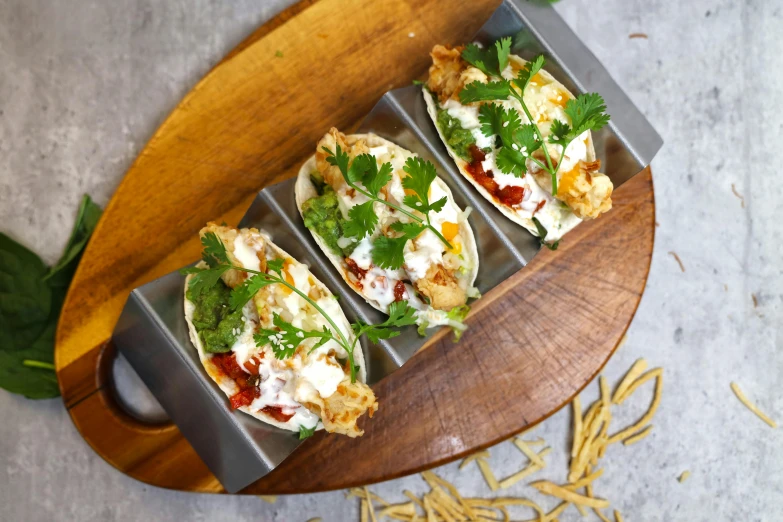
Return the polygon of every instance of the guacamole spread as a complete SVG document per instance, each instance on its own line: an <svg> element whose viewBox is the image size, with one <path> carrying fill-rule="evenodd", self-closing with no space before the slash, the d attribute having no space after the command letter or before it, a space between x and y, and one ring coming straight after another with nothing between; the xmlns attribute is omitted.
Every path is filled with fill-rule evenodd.
<svg viewBox="0 0 783 522"><path fill-rule="evenodd" d="M343 226L346 221L340 210L337 196L332 187L322 182L317 183L318 178L312 180L320 194L308 200L302 205L302 213L305 226L321 237L335 254L346 257L353 251L355 244L342 249L338 244L338 239L343 236Z"/></svg>
<svg viewBox="0 0 783 522"><path fill-rule="evenodd" d="M449 147L462 159L468 162L473 161L469 150L470 146L476 143L471 131L463 129L458 119L448 114L447 110L439 109L437 115L437 119L438 125Z"/></svg>
<svg viewBox="0 0 783 522"><path fill-rule="evenodd" d="M197 297L193 297L189 289L186 296L195 306L193 317L193 323L202 341L205 352L210 353L222 353L230 351L238 336L235 332L240 332L245 328L242 319L242 309L232 311L229 304L231 290L220 279L217 284Z"/></svg>

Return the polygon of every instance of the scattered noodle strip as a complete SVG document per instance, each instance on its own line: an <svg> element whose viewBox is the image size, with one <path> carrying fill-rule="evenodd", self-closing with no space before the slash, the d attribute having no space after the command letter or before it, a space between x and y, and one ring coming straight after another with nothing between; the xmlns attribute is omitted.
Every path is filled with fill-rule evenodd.
<svg viewBox="0 0 783 522"><path fill-rule="evenodd" d="M739 400L751 411L757 416L771 427L773 428L777 428L777 424L771 418L761 411L759 410L757 406L750 402L735 382L732 382L730 386L732 390Z"/></svg>
<svg viewBox="0 0 783 522"><path fill-rule="evenodd" d="M578 494L554 483L545 480L531 483L530 485L542 493L548 495L553 496L574 504L581 504L588 507L599 508L604 508L609 506L609 502L604 499L593 498Z"/></svg>
<svg viewBox="0 0 783 522"><path fill-rule="evenodd" d="M641 419L631 426L610 437L608 442L611 444L620 440L623 440L636 432L651 421L660 404L663 384L663 377L662 370L659 368L648 373L656 372L656 383L653 400L651 406ZM630 389L636 389L633 385ZM638 380L644 379L646 377L643 377Z"/></svg>
<svg viewBox="0 0 783 522"><path fill-rule="evenodd" d="M470 455L464 459L460 465L459 464L459 469L462 469L468 465L468 464L477 459L489 459L490 455L489 451L483 450Z"/></svg>
<svg viewBox="0 0 783 522"><path fill-rule="evenodd" d="M650 434L653 428L653 425L648 425L645 429L634 435L623 440L623 444L627 446L635 443L643 439Z"/></svg>
<svg viewBox="0 0 783 522"><path fill-rule="evenodd" d="M679 482L682 483L689 478L690 474L691 474L690 471L686 470L682 472L678 479Z"/></svg>
<svg viewBox="0 0 783 522"><path fill-rule="evenodd" d="M574 425L573 443L571 453L571 458L575 458L582 443L581 439L583 426L582 409L581 402L579 396L577 395L572 402Z"/></svg>
<svg viewBox="0 0 783 522"><path fill-rule="evenodd" d="M260 498L264 501L270 504L274 504L277 500L277 496L271 495L258 495L259 499Z"/></svg>
<svg viewBox="0 0 783 522"><path fill-rule="evenodd" d="M527 456L531 463L543 468L545 465L541 457L520 438L516 438L513 443L521 451Z"/></svg>
<svg viewBox="0 0 783 522"><path fill-rule="evenodd" d="M541 493L562 500L553 510L547 513L535 502L525 498L504 497L488 498L464 498L453 485L431 471L422 472L421 476L432 489L420 497L406 490L402 493L411 501L392 505L366 488L351 488L347 495L361 499L361 522L382 522L387 519L402 522L511 522L507 507L524 506L534 510L538 516L524 522L557 522L557 517L572 504L585 517L585 508L591 508L602 521L611 522L601 510L609 508L609 500L594 497L593 485L605 470L596 466L610 444L621 441L628 446L649 435L653 427L650 422L660 404L663 382L662 368L656 368L646 372L647 362L640 358L632 366L612 394L606 378L599 376L600 398L591 404L583 416L579 397L575 397L572 405L574 409L574 430L567 484L558 485L544 479L529 484ZM475 460L488 486L494 491L510 486L546 467L543 457L552 451L549 446L536 453L530 446L547 444L543 439L522 440L523 433L512 442L530 460L525 468L502 480L497 480L489 464L490 452L484 449L466 457L460 465L460 470ZM611 406L621 404L641 386L652 379L656 380L653 399L646 413L635 423L610 437L608 433L612 417ZM775 423L750 404L736 385L732 382L732 388L743 403L768 423ZM619 511L613 510L615 522L624 522ZM684 471L678 479L681 483L689 476L690 472ZM383 506L376 515L373 501Z"/></svg>
<svg viewBox="0 0 783 522"><path fill-rule="evenodd" d="M613 398L613 402L616 404L620 404L620 399L625 393L633 382L647 369L647 363L645 359L638 359L628 371L615 391Z"/></svg>

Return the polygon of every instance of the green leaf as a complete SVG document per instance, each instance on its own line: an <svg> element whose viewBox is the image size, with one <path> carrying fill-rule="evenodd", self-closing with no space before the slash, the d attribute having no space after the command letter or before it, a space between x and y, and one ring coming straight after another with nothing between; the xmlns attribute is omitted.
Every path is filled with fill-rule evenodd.
<svg viewBox="0 0 783 522"><path fill-rule="evenodd" d="M503 147L498 150L496 157L496 163L501 172L508 174L512 174L518 177L524 177L526 170L526 166L525 157L519 152L510 147Z"/></svg>
<svg viewBox="0 0 783 522"><path fill-rule="evenodd" d="M227 251L225 246L218 236L213 232L208 232L200 239L203 246L202 259L207 263L210 268L214 268L220 264L228 264L229 262Z"/></svg>
<svg viewBox="0 0 783 522"><path fill-rule="evenodd" d="M352 183L361 182L367 191L374 196L377 196L380 191L392 178L393 166L389 163L384 163L379 170L377 165L377 161L375 157L369 154L361 154L354 159L349 168L347 180Z"/></svg>
<svg viewBox="0 0 783 522"><path fill-rule="evenodd" d="M500 136L504 146L511 146L514 142L514 138L515 132L519 129L522 124L521 118L515 109L504 109L501 105L487 103L489 104L482 104L479 110L479 120L482 132L485 136L489 137L496 135Z"/></svg>
<svg viewBox="0 0 783 522"><path fill-rule="evenodd" d="M278 282L266 274L257 274L244 280L242 284L235 287L231 292L229 303L230 307L234 310L242 309L247 302L251 300L256 293L264 287Z"/></svg>
<svg viewBox="0 0 783 522"><path fill-rule="evenodd" d="M525 67L519 70L517 74L517 78L513 80L514 85L519 88L523 94L532 78L542 69L545 63L545 59L543 55L539 55L533 60L526 63Z"/></svg>
<svg viewBox="0 0 783 522"><path fill-rule="evenodd" d="M333 335L326 327L321 331L316 330L310 331L306 331L291 324L285 321L276 313L273 314L273 324L278 329L262 329L253 337L258 346L263 346L267 345L271 346L274 354L277 359L285 359L293 356L297 348L305 339L312 338L318 338L322 340L315 346L319 346L330 340L334 339Z"/></svg>
<svg viewBox="0 0 783 522"><path fill-rule="evenodd" d="M37 339L22 349L18 350L8 350L0 346L0 386L10 392L22 395L30 399L41 399L57 397L60 393L55 372L50 369L36 367L24 364L24 360L52 364L54 360L54 339L57 323L55 318L47 326Z"/></svg>
<svg viewBox="0 0 783 522"><path fill-rule="evenodd" d="M425 214L431 211L438 212L429 204L429 190L432 183L437 176L436 168L433 164L418 157L409 157L402 169L409 175L402 180L403 188L413 191L413 194L405 196L404 203L408 206ZM441 210L446 201L437 204Z"/></svg>
<svg viewBox="0 0 783 522"><path fill-rule="evenodd" d="M572 134L571 127L567 124L559 120L554 120L550 128L550 135L548 139L550 143L561 145L565 148L571 139Z"/></svg>
<svg viewBox="0 0 783 522"><path fill-rule="evenodd" d="M463 59L489 76L499 76L508 64L508 58L510 51L512 41L511 37L506 37L495 42L494 45L482 48L477 45L472 43L467 45L461 54Z"/></svg>
<svg viewBox="0 0 783 522"><path fill-rule="evenodd" d="M532 124L526 124L520 126L513 134L514 143L518 145L519 149L523 156L530 156L535 151L542 147L543 143L540 138L540 134L536 126Z"/></svg>
<svg viewBox="0 0 783 522"><path fill-rule="evenodd" d="M511 84L507 81L502 80L498 81L485 83L478 81L471 82L462 89L459 94L460 100L462 104L467 104L479 101L507 100L511 93Z"/></svg>
<svg viewBox="0 0 783 522"><path fill-rule="evenodd" d="M416 324L415 309L410 306L407 301L398 301L391 304L388 310L389 318L383 324L387 326L394 326L399 327Z"/></svg>
<svg viewBox="0 0 783 522"><path fill-rule="evenodd" d="M307 428L303 426L300 426L299 433L299 440L303 440L308 438L314 435L316 428L316 426L315 426L311 428Z"/></svg>
<svg viewBox="0 0 783 522"><path fill-rule="evenodd" d="M276 272L282 276L282 273L285 262L283 259L274 259L272 260L267 260L266 264L267 268L267 273L271 273Z"/></svg>
<svg viewBox="0 0 783 522"><path fill-rule="evenodd" d="M93 202L89 195L84 194L77 213L76 220L69 239L59 260L49 271L44 280L50 281L50 285L63 286L68 286L79 262L83 251L102 214L101 208Z"/></svg>
<svg viewBox="0 0 783 522"><path fill-rule="evenodd" d="M189 283L189 287L188 288L194 298L196 298L208 290L216 285L222 275L232 267L229 265L218 265L213 268L205 269L195 273Z"/></svg>
<svg viewBox="0 0 783 522"><path fill-rule="evenodd" d="M49 270L37 255L4 234L0 233L0 350L23 350L40 337L49 324L52 310L52 289L43 279Z"/></svg>
<svg viewBox="0 0 783 522"><path fill-rule="evenodd" d="M377 266L394 270L398 269L404 264L404 247L408 240L405 236L397 238L391 238L384 236L380 236L373 242L372 257L373 263Z"/></svg>
<svg viewBox="0 0 783 522"><path fill-rule="evenodd" d="M598 130L607 124L610 118L606 112L606 106L602 97L596 93L580 94L577 98L568 100L564 110L571 120L572 134L572 140L587 130Z"/></svg>
<svg viewBox="0 0 783 522"><path fill-rule="evenodd" d="M508 59L510 52L512 41L512 37L505 37L495 42L495 44L498 60L498 72L501 73L508 65Z"/></svg>
<svg viewBox="0 0 783 522"><path fill-rule="evenodd" d="M378 222L379 218L374 209L374 202L371 200L352 207L348 213L349 220L343 224L343 232L346 237L352 237L360 240L368 235L372 235Z"/></svg>
<svg viewBox="0 0 783 522"><path fill-rule="evenodd" d="M332 165L337 166L342 174L347 180L348 170L349 156L343 151L339 145L336 145L336 151L334 154L331 150L324 146L322 148L327 154L326 161Z"/></svg>
<svg viewBox="0 0 783 522"><path fill-rule="evenodd" d="M447 314L448 319L454 335L454 342L459 342L463 333L468 328L463 324L466 318L471 309L469 305L461 305L451 309Z"/></svg>
<svg viewBox="0 0 783 522"><path fill-rule="evenodd" d="M553 243L549 243L545 241L548 231L535 216L532 219L536 227L541 245L546 247L551 250L557 250L560 240L556 241Z"/></svg>

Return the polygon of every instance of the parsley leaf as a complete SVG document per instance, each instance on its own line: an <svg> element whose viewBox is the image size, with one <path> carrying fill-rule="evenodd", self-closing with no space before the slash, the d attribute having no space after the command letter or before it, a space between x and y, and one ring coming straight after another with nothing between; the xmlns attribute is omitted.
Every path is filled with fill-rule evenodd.
<svg viewBox="0 0 783 522"><path fill-rule="evenodd" d="M277 272L278 274L282 275L282 271L285 264L284 260L280 258L266 261L267 268L267 273Z"/></svg>
<svg viewBox="0 0 783 522"><path fill-rule="evenodd" d="M336 150L334 153L324 145L322 148L327 154L326 161L333 166L337 166L344 177L347 177L349 158L348 154L343 151L339 145L336 145Z"/></svg>
<svg viewBox="0 0 783 522"><path fill-rule="evenodd" d="M413 191L413 194L405 196L404 203L408 206L426 214L432 211L437 212L441 210L447 201L445 196L431 205L429 204L429 190L432 183L437 176L435 166L430 162L418 157L411 157L406 161L403 170L409 175L402 180L403 188Z"/></svg>
<svg viewBox="0 0 783 522"><path fill-rule="evenodd" d="M361 323L352 325L357 337L366 334L369 340L374 343L378 343L382 339L386 339L398 336L400 332L391 328L412 325L416 324L416 310L408 305L408 301L398 301L392 303L388 309L389 318L382 323L374 325Z"/></svg>
<svg viewBox="0 0 783 522"><path fill-rule="evenodd" d="M526 63L525 67L519 70L516 78L512 81L515 86L519 88L522 94L532 79L543 67L545 63L544 55L539 55L532 61Z"/></svg>
<svg viewBox="0 0 783 522"><path fill-rule="evenodd" d="M512 174L518 177L524 177L526 170L526 165L525 158L522 153L510 147L505 146L498 150L496 157L496 164L501 171L506 174Z"/></svg>
<svg viewBox="0 0 783 522"><path fill-rule="evenodd" d="M483 83L477 80L466 85L459 93L459 97L462 104L467 104L479 101L504 100L508 98L511 94L511 84L505 80Z"/></svg>
<svg viewBox="0 0 783 522"><path fill-rule="evenodd" d="M512 40L509 36L498 41L492 46L483 49L477 45L472 43L467 45L461 54L463 59L489 76L499 76L508 64L508 58L510 51Z"/></svg>
<svg viewBox="0 0 783 522"><path fill-rule="evenodd" d="M316 426L315 426L311 428L307 428L303 426L300 426L299 433L299 440L303 440L308 438L314 435L316 428Z"/></svg>
<svg viewBox="0 0 783 522"><path fill-rule="evenodd" d="M571 120L572 133L573 139L577 137L587 130L598 130L607 124L610 118L606 112L606 106L602 97L596 93L580 94L577 98L568 100L564 110Z"/></svg>
<svg viewBox="0 0 783 522"><path fill-rule="evenodd" d="M498 63L498 72L501 73L508 65L508 57L510 53L511 45L512 41L511 37L505 37L495 42L495 46L497 51Z"/></svg>
<svg viewBox="0 0 783 522"><path fill-rule="evenodd" d="M360 240L367 235L371 235L378 223L379 217L374 210L374 203L372 200L361 204L353 206L348 213L349 220L343 224L343 232L346 237L352 237Z"/></svg>
<svg viewBox="0 0 783 522"><path fill-rule="evenodd" d="M538 149L542 147L543 143L540 139L540 134L536 126L532 124L525 124L515 131L514 136L514 141L520 146L520 150L524 156L528 156Z"/></svg>
<svg viewBox="0 0 783 522"><path fill-rule="evenodd" d="M240 284L231 291L229 303L230 307L234 310L240 309L259 291L264 287L276 283L265 274L258 274L246 279L242 284Z"/></svg>
<svg viewBox="0 0 783 522"><path fill-rule="evenodd" d="M372 259L374 264L382 268L386 268L394 270L400 268L404 262L404 248L408 240L414 239L427 228L425 225L417 223L405 223L397 222L392 224L390 228L394 231L402 233L402 236L393 238L385 236L380 236L373 242Z"/></svg>
<svg viewBox="0 0 783 522"><path fill-rule="evenodd" d="M215 286L222 275L227 271L232 268L231 265L218 265L213 268L204 269L194 273L192 278L189 283L189 290L195 298L201 295L211 288Z"/></svg>
<svg viewBox="0 0 783 522"><path fill-rule="evenodd" d="M207 263L210 268L214 268L221 263L229 263L228 254L225 246L221 240L217 236L214 232L208 232L201 238L201 242L204 248L202 255L202 259Z"/></svg>
<svg viewBox="0 0 783 522"><path fill-rule="evenodd" d="M567 124L559 120L554 120L550 128L550 134L548 141L551 143L563 146L565 148L570 139L571 133L571 127Z"/></svg>
<svg viewBox="0 0 783 522"><path fill-rule="evenodd" d="M297 348L305 339L312 338L318 338L319 340L311 351L317 347L334 338L331 332L324 326L323 330L318 330L306 331L291 324L285 321L275 312L273 315L273 324L278 329L261 329L254 337L257 346L261 346L270 345L276 358L282 360L293 356Z"/></svg>

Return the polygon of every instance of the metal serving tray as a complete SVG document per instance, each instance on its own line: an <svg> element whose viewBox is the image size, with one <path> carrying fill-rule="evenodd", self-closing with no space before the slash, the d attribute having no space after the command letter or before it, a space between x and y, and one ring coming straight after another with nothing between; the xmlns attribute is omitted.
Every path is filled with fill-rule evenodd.
<svg viewBox="0 0 783 522"><path fill-rule="evenodd" d="M183 312L184 277L176 272L133 290L114 332L113 341L226 490L234 493L271 471L300 445L297 434L269 426L243 413L229 410L226 396L206 374L189 339ZM513 52L527 58L542 52L548 57L547 69L572 92L599 91L604 97L613 120L610 125L593 135L598 157L616 187L646 167L663 143L660 137L594 57L550 6L540 3L506 0L478 33L475 39L486 44L504 36L514 36ZM419 87L412 86L387 92L363 122L358 132L373 132L433 162L443 180L448 184L459 207L473 207L469 220L477 238L480 264L476 285L483 294L523 268L540 249L539 240L509 220L474 190L457 171L428 115ZM269 233L275 243L302 262L339 297L341 305L350 321L381 322L384 317L347 286L303 225L294 200L294 179L262 189L240 223L240 227L256 227ZM372 385L404 364L426 341L410 326L398 337L373 345L363 344L368 361L368 380Z"/></svg>

